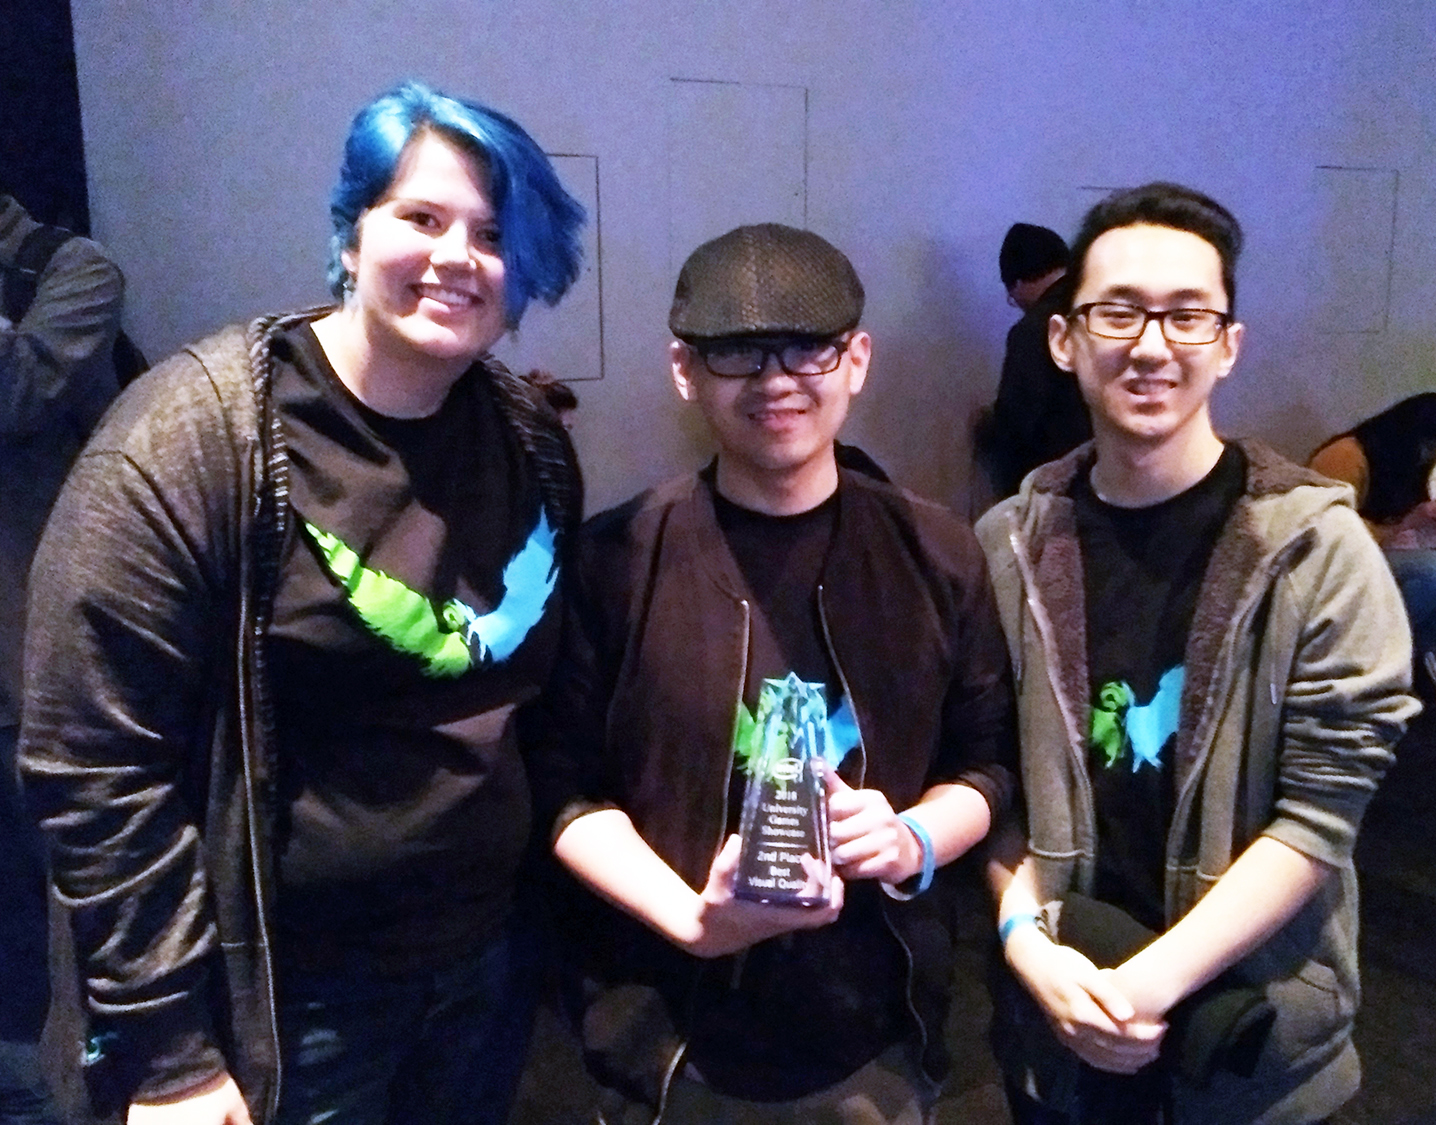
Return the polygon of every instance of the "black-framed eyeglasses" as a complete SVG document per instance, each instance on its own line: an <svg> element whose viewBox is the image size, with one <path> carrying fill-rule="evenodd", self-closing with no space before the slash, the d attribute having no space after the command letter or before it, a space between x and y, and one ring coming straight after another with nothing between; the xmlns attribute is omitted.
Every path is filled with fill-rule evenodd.
<svg viewBox="0 0 1436 1125"><path fill-rule="evenodd" d="M1200 345L1215 342L1232 321L1231 314L1203 308L1177 308L1157 311L1121 302L1089 302L1072 310L1068 320L1083 318L1090 333L1106 339L1132 340L1142 337L1149 322L1156 320L1165 339L1172 344Z"/></svg>
<svg viewBox="0 0 1436 1125"><path fill-rule="evenodd" d="M849 336L834 338L739 338L690 344L713 375L725 378L749 378L762 374L770 356L775 358L783 371L792 376L820 376L836 371L849 344Z"/></svg>

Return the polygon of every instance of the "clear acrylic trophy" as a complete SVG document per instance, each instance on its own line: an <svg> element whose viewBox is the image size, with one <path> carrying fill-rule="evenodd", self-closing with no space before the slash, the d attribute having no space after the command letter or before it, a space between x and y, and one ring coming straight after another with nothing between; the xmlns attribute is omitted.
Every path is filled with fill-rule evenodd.
<svg viewBox="0 0 1436 1125"><path fill-rule="evenodd" d="M829 854L827 793L823 775L829 728L824 685L805 683L792 673L785 679L763 681L754 724L740 723L735 736L735 754L748 776L740 821L741 855L734 892L737 897L768 903L805 906L824 905L830 902L831 862Z"/></svg>

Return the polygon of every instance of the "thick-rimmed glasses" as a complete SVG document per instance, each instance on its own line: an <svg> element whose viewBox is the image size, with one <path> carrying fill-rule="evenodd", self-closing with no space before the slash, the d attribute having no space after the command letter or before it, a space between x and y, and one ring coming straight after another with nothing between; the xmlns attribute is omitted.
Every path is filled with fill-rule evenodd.
<svg viewBox="0 0 1436 1125"><path fill-rule="evenodd" d="M1089 333L1106 339L1133 340L1141 337L1150 321L1156 320L1164 337L1171 344L1201 345L1215 342L1231 321L1231 314L1203 308L1178 308L1159 311L1119 302L1090 302L1074 308L1067 319L1084 318Z"/></svg>
<svg viewBox="0 0 1436 1125"><path fill-rule="evenodd" d="M775 358L783 371L792 376L821 376L836 370L849 343L847 338L742 338L690 344L709 371L716 376L727 378L749 378L759 375L765 368L770 356Z"/></svg>

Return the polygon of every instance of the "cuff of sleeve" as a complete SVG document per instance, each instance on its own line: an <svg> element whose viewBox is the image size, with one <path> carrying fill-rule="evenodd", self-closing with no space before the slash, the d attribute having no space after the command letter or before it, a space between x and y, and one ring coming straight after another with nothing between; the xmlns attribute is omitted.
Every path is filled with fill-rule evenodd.
<svg viewBox="0 0 1436 1125"><path fill-rule="evenodd" d="M149 1074L136 1088L131 1101L154 1101L173 1097L195 1088L226 1071L226 1062L217 1048L202 1033L192 1033L171 1042L163 1053L151 1057L148 1068Z"/></svg>
<svg viewBox="0 0 1436 1125"><path fill-rule="evenodd" d="M617 809L621 807L612 801L598 801L581 798L570 801L560 810L554 820L549 839L552 846L572 822L587 814L607 809Z"/></svg>
<svg viewBox="0 0 1436 1125"><path fill-rule="evenodd" d="M1300 820L1280 816L1269 825L1262 834L1276 840L1312 860L1336 867L1343 866L1351 861L1354 851L1356 834L1347 820L1333 815L1329 828L1309 821L1306 817Z"/></svg>
<svg viewBox="0 0 1436 1125"><path fill-rule="evenodd" d="M209 1016L198 1001L192 998L156 1010L92 1016L89 1036L84 1045L83 1063L86 1082L97 1110L110 1113L135 1101L151 1101L174 1097L226 1071L226 1061L216 1045Z"/></svg>
<svg viewBox="0 0 1436 1125"><path fill-rule="evenodd" d="M954 783L967 785L980 793L989 806L991 822L995 826L1006 813L1011 804L1015 785L1013 775L1005 766L991 764L966 770L953 779Z"/></svg>

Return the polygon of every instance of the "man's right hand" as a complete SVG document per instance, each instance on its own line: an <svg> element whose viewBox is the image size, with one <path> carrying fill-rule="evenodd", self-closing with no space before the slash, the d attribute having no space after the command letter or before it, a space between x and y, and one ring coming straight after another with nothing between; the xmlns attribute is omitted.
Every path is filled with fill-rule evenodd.
<svg viewBox="0 0 1436 1125"><path fill-rule="evenodd" d="M789 906L764 904L737 898L732 891L741 853L739 836L731 835L714 860L704 888L699 897L693 935L680 943L687 951L700 957L711 958L738 952L768 938L796 930L818 928L829 924L839 916L843 904L843 881L834 874L830 884L830 903L826 906Z"/></svg>
<svg viewBox="0 0 1436 1125"><path fill-rule="evenodd" d="M164 1102L130 1103L125 1125L253 1125L239 1087L227 1073L222 1073L200 1085Z"/></svg>
<svg viewBox="0 0 1436 1125"><path fill-rule="evenodd" d="M1006 960L1042 1009L1057 1038L1087 1064L1103 1070L1131 1075L1158 1057L1166 1023L1139 1019L1131 1003L1116 986L1111 977L1074 948L1055 943L1034 926L1022 926L1010 935L1005 947Z"/></svg>

